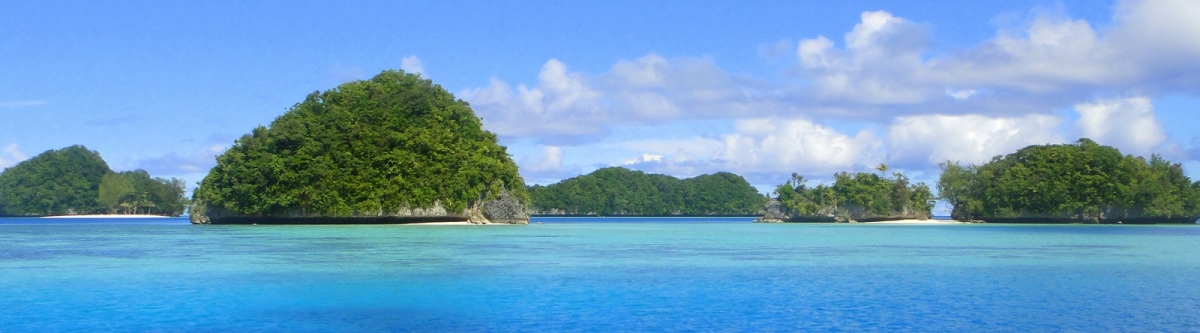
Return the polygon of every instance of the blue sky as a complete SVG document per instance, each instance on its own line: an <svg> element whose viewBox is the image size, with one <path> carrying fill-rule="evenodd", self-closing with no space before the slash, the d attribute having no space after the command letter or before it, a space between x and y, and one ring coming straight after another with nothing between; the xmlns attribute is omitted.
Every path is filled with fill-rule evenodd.
<svg viewBox="0 0 1200 333"><path fill-rule="evenodd" d="M1193 178L1200 167L1200 114L1200 1L780 1L426 2L107 2L49 1L8 3L0 22L0 168L48 150L80 143L100 152L115 170L143 168L155 175L199 181L233 139L271 120L308 94L393 68L417 71L471 103L487 129L499 134L529 182L548 183L613 164L684 177L724 170L739 173L763 189L782 181L793 171L820 182L840 170L867 170L882 162L927 182L936 176L936 162L951 159L974 164L1030 144L1070 142L1083 135L1139 156L1157 153L1187 165Z"/></svg>

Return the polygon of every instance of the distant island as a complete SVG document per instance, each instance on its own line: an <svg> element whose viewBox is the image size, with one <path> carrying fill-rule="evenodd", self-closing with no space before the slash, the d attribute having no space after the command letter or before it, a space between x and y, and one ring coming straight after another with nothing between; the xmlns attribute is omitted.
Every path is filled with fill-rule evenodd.
<svg viewBox="0 0 1200 333"><path fill-rule="evenodd" d="M856 173L840 172L834 175L834 182L832 186L820 185L813 187L808 187L803 176L793 173L789 181L778 186L775 191L777 197L768 202L763 214L756 222L776 223L783 222L867 222L917 219L922 220L930 218L935 199L928 185L918 182L913 185L903 173L893 173L889 178L877 174L861 172ZM876 169L881 173L885 173L889 170L887 164L882 164Z"/></svg>
<svg viewBox="0 0 1200 333"><path fill-rule="evenodd" d="M952 218L962 221L979 221L991 223L1097 223L1106 224L1195 223L1200 216L1200 182L1193 183L1184 173L1182 166L1154 154L1148 159L1122 154L1116 148L1100 145L1084 137L1072 144L1036 145L1026 147L1006 156L997 156L986 164L965 166L951 161L940 164L942 172L937 185L939 197L952 205Z"/></svg>
<svg viewBox="0 0 1200 333"><path fill-rule="evenodd" d="M536 215L569 216L752 216L760 213L767 198L761 194L741 176L726 172L681 179L666 175L650 174L621 167L608 167L599 169L589 174L570 178L548 186L538 185L528 187L527 191L532 199L531 214Z"/></svg>
<svg viewBox="0 0 1200 333"><path fill-rule="evenodd" d="M481 122L467 103L418 75L389 69L370 79L346 83L325 92L313 92L266 127L260 126L235 141L231 148L217 157L217 163L194 191L190 215L193 224L245 223L268 224L356 224L465 221L473 223L529 223L525 207L530 200L515 164L494 133L483 130Z"/></svg>
<svg viewBox="0 0 1200 333"><path fill-rule="evenodd" d="M187 206L183 181L178 179L153 178L144 170L113 172L97 151L92 151L83 146L77 145L66 148L47 151L7 169L0 173L0 216L18 216L27 217L93 215L111 214L179 216L184 213Z"/></svg>

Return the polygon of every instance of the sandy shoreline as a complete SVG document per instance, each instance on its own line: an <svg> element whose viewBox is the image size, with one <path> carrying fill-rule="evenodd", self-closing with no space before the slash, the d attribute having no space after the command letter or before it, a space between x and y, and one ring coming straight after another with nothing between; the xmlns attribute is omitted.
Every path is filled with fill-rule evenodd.
<svg viewBox="0 0 1200 333"><path fill-rule="evenodd" d="M954 224L963 223L958 221L952 220L944 220L930 219L926 220L910 219L905 220L884 221L872 222L861 222L859 223L880 224Z"/></svg>
<svg viewBox="0 0 1200 333"><path fill-rule="evenodd" d="M91 215L72 215L50 216L45 216L40 218L71 218L94 219L117 218L171 218L170 216L154 215L136 214L132 215L112 214L113 215L105 214L95 214Z"/></svg>

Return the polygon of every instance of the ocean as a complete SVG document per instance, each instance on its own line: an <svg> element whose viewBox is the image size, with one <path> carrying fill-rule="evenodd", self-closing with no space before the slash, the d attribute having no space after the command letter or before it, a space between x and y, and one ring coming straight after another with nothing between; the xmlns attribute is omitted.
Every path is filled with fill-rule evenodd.
<svg viewBox="0 0 1200 333"><path fill-rule="evenodd" d="M0 332L104 331L109 332L358 332L370 331L463 332L781 331L1050 332L1081 331L1200 332L1200 225L992 225L752 224L752 218L535 218L531 225L455 226L372 225L362 226L192 226L184 219L85 220L0 218Z"/></svg>

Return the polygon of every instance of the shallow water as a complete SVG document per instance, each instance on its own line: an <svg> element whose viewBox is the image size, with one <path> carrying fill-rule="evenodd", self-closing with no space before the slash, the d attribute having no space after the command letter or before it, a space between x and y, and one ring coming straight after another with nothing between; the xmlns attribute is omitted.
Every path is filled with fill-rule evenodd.
<svg viewBox="0 0 1200 333"><path fill-rule="evenodd" d="M1199 331L1200 318L1200 226L752 224L749 218L536 218L535 224L518 226L191 226L183 219L137 220L72 220L0 219L0 331L286 331L290 332L365 331L1009 331Z"/></svg>

